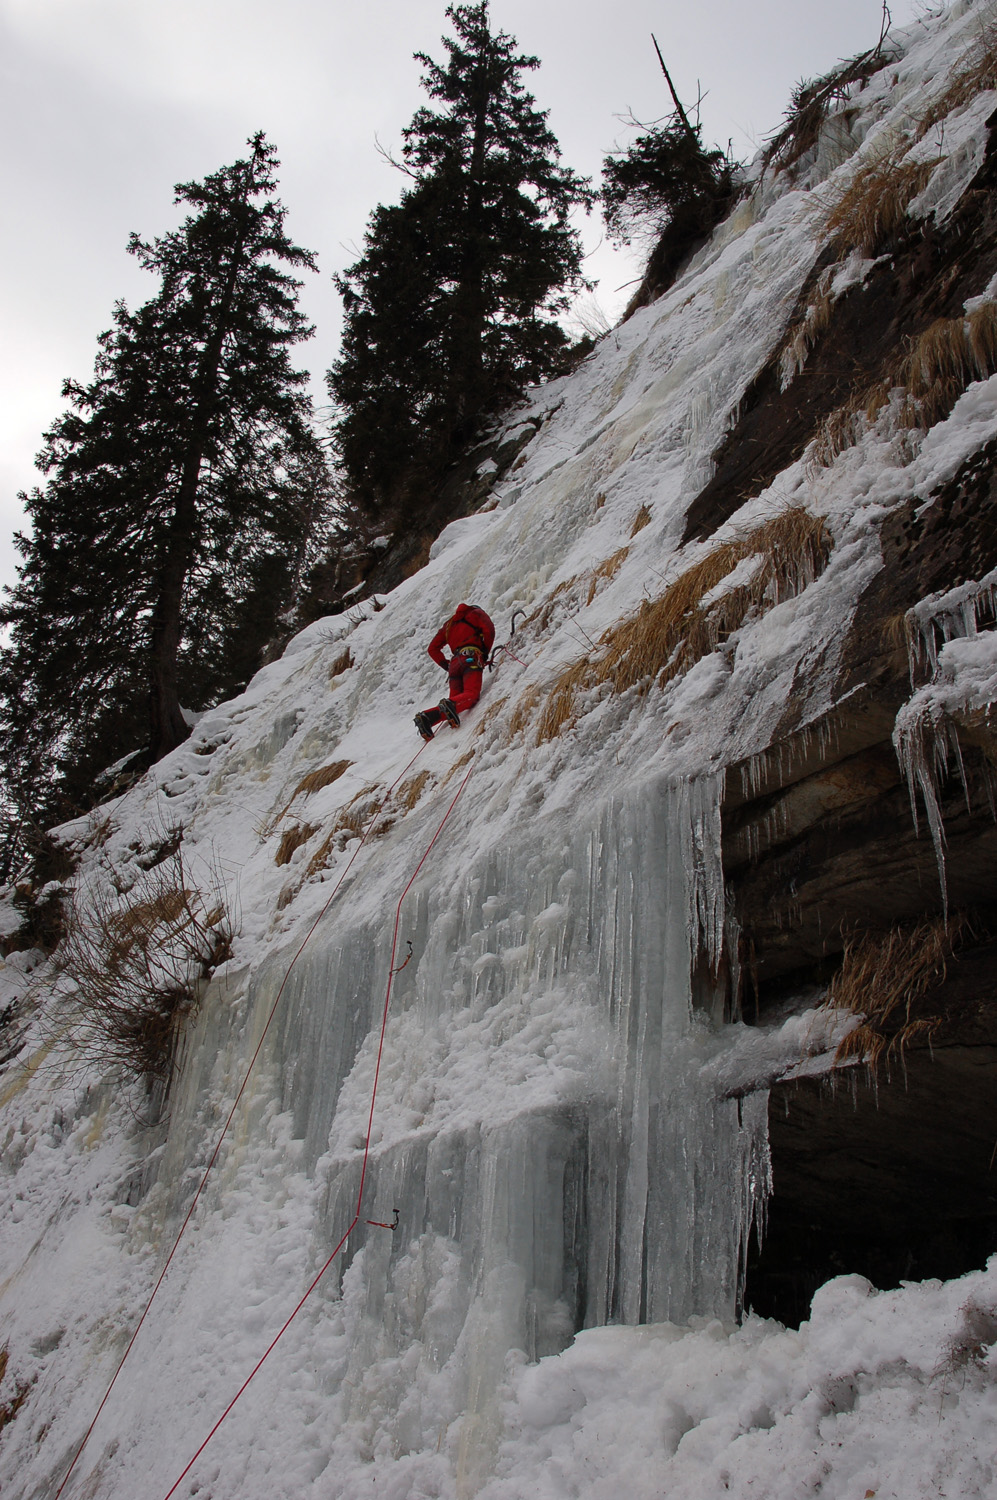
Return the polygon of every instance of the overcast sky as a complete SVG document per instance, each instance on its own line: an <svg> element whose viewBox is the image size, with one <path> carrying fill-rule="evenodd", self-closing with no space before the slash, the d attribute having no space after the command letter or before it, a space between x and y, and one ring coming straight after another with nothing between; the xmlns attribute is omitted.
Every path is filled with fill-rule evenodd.
<svg viewBox="0 0 997 1500"><path fill-rule="evenodd" d="M16 492L37 482L33 461L43 429L59 412L62 378L89 379L98 334L108 326L118 297L136 306L155 292L155 281L124 252L130 230L151 238L176 224L172 184L198 178L239 157L249 134L263 128L282 158L281 191L292 237L318 254L321 275L308 278L302 301L318 332L298 353L318 381L338 350L339 304L330 276L354 259L369 213L378 202L396 200L405 180L378 155L376 141L393 150L421 98L415 49L442 58L443 0L0 0L0 45L4 228L0 258L0 583L12 581L15 557L8 536L21 522ZM497 0L492 0L492 21L543 62L527 82L560 141L564 161L582 173L597 176L604 153L628 136L618 116L661 117L670 104L649 37L655 32L679 92L688 104L702 86L704 137L747 159L778 124L793 84L877 42L882 0ZM601 305L614 314L627 296L619 287L638 273L633 261L608 250L596 215L582 225ZM924 13L924 0L891 0L895 30Z"/></svg>

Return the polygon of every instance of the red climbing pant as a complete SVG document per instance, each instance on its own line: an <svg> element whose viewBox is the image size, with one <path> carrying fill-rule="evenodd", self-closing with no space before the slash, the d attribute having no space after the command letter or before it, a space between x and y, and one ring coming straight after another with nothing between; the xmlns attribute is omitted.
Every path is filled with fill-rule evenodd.
<svg viewBox="0 0 997 1500"><path fill-rule="evenodd" d="M472 667L465 658L458 654L452 658L448 664L449 691L448 695L459 715L474 705L480 696L483 678L482 669Z"/></svg>
<svg viewBox="0 0 997 1500"><path fill-rule="evenodd" d="M457 654L448 661L448 695L459 715L474 706L480 696L483 678L482 668L472 666L463 655ZM425 711L424 717L432 727L441 722L444 716L438 707L434 706Z"/></svg>

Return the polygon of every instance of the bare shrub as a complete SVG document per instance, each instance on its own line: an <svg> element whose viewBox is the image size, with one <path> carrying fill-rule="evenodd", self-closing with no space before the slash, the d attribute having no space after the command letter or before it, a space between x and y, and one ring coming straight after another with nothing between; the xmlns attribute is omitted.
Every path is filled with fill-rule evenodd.
<svg viewBox="0 0 997 1500"><path fill-rule="evenodd" d="M945 979L947 962L962 936L970 929L966 918L928 920L909 927L896 926L887 932L852 936L845 945L841 967L829 987L827 1006L860 1016L863 1022L838 1044L835 1063L858 1057L874 1071L882 1060L900 1052L915 1040L930 1040L940 1023L940 1018L915 1018L913 1010L926 993Z"/></svg>
<svg viewBox="0 0 997 1500"><path fill-rule="evenodd" d="M771 139L763 157L765 167L773 165L778 169L788 169L817 144L821 129L833 106L843 103L848 99L851 87L857 83L861 84L883 65L882 49L885 34L876 47L845 62L824 76L813 80L802 80L794 88L783 126Z"/></svg>
<svg viewBox="0 0 997 1500"><path fill-rule="evenodd" d="M826 226L833 247L840 256L856 248L866 257L872 257L908 226L908 207L925 186L938 161L901 162L889 154L881 160L860 168L827 215Z"/></svg>
<svg viewBox="0 0 997 1500"><path fill-rule="evenodd" d="M177 852L183 840L184 832L182 823L144 832L128 846L135 854L135 865L142 870L149 870L173 857Z"/></svg>
<svg viewBox="0 0 997 1500"><path fill-rule="evenodd" d="M655 600L645 601L636 613L605 632L594 655L580 658L566 668L553 684L538 724L537 744L550 740L575 719L578 694L607 682L617 694L640 684L645 692L656 679L661 686L681 675L741 626L750 610L769 607L801 591L821 573L830 553L831 539L823 518L794 506L756 527L748 535L717 546L681 575ZM735 586L724 591L719 588L739 564L755 557L758 565Z"/></svg>
<svg viewBox="0 0 997 1500"><path fill-rule="evenodd" d="M286 830L283 834L275 856L275 865L282 866L288 864L295 851L309 840L318 829L318 825L304 824L295 826Z"/></svg>
<svg viewBox="0 0 997 1500"><path fill-rule="evenodd" d="M69 1043L89 1061L105 1066L118 1065L149 1080L169 1080L183 1026L196 1009L202 986L215 968L230 957L233 931L222 901L216 894L205 894L190 885L180 849L168 861L155 867L142 884L141 898L124 901L103 883L75 891L67 931L56 959L71 981Z"/></svg>

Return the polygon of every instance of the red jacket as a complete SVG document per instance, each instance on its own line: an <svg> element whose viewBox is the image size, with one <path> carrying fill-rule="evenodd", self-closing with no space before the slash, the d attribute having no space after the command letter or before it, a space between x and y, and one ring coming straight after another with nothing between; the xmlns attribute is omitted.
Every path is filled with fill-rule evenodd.
<svg viewBox="0 0 997 1500"><path fill-rule="evenodd" d="M491 620L483 610L476 606L461 603L453 615L434 637L427 649L430 656L439 666L447 666L447 659L443 653L443 646L449 646L452 655L465 645L477 646L487 659L494 643L495 628Z"/></svg>

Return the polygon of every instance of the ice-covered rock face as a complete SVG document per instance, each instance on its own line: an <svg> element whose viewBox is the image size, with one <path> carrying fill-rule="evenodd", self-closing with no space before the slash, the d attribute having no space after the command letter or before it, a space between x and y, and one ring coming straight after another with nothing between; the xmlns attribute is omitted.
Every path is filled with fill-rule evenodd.
<svg viewBox="0 0 997 1500"><path fill-rule="evenodd" d="M384 1043L362 1217L317 1304L302 1312L302 1323L318 1341L343 1272L351 1318L348 1343L319 1365L340 1395L339 1442L350 1443L366 1421L370 1385L402 1361L426 1411L416 1420L408 1404L379 1413L381 1441L417 1451L453 1423L460 1472L485 1477L497 1436L498 1394L511 1350L533 1359L562 1350L579 1326L734 1314L740 1256L767 1184L763 1099L739 1104L711 1067L730 1039L691 1005L690 946L696 932L721 941L717 788L704 781L657 781L545 819L542 842L523 829L454 858L475 834L472 782L450 841L412 889L400 928L414 955L396 975ZM390 912L378 922L348 899L324 917L293 968L236 1129L199 1209L215 1224L213 1258L241 1262L247 1224L231 1203L251 1194L259 1233L271 1243L293 1193L298 1242L288 1278L273 1270L288 1299L306 1267L317 1268L354 1217L388 975ZM177 1094L155 1195L157 1219L177 1223L193 1186L188 1166L207 1134L202 1108L247 1068L294 951L283 947L257 969L235 1005L216 994L203 1007ZM232 1343L231 1305L211 1312L209 1336L202 1299L181 1297L169 1315L188 1327L182 1341ZM447 792L413 821L401 846L417 860L449 799ZM176 1277L203 1264L194 1240L179 1251ZM278 1190L274 1205L259 1188L268 1178Z"/></svg>
<svg viewBox="0 0 997 1500"><path fill-rule="evenodd" d="M997 431L991 382L977 382L915 452L874 426L829 469L796 458L705 542L682 543L687 513L752 380L777 353L823 242L820 195L768 176L664 296L606 337L577 373L538 392L524 415L538 428L485 510L446 529L425 568L378 603L311 626L233 702L219 706L127 796L65 832L82 853L78 890L126 904L143 898L153 851L181 830L186 872L201 890L221 892L237 929L232 959L216 973L188 1030L164 1121L145 1125L141 1090L66 1050L66 979L10 962L0 973L27 1041L0 1081L0 1294L10 1355L0 1399L27 1391L0 1442L0 1480L17 1499L56 1493L145 1307L148 1315L64 1492L128 1500L141 1493L257 1497L410 1496L530 1495L587 1493L584 1461L571 1470L563 1430L580 1425L593 1366L608 1360L615 1381L637 1351L655 1382L667 1333L649 1360L630 1336L590 1337L577 1358L561 1354L579 1328L705 1321L679 1358L698 1362L695 1421L672 1390L663 1441L671 1453L708 1413L700 1379L736 1316L740 1257L769 1188L765 1084L833 1048L836 1033L814 1015L751 1031L726 1016L715 975L737 952L721 874L719 801L726 767L766 749L791 702L806 725L832 704L840 650L861 593L882 568L876 520L910 494L928 494ZM636 622L713 553L793 511L826 519L828 557L790 591L738 547L680 618L702 629L680 672L615 691L604 661L621 621ZM943 90L947 68L973 43L972 16L959 10L903 40L896 62L850 101L849 140L869 153L893 147L923 89ZM422 749L410 721L442 691L423 646L461 599L486 607L507 646L475 712ZM932 203L953 205L979 160L954 124ZM812 1442L792 1398L737 1418L762 1430L786 1418L785 1467ZM768 1343L794 1392L809 1356L795 1335ZM588 658L556 728L540 722L562 672ZM840 160L840 132L811 169L843 187L860 163ZM263 1355L266 1359L181 1486L169 1489ZM516 1437L539 1425L551 1434L543 1481ZM523 1384L517 1366L541 1358L557 1373ZM738 1370L748 1339L738 1336L719 1371ZM837 276L835 296L867 274L866 262ZM528 617L507 643L514 610Z"/></svg>

